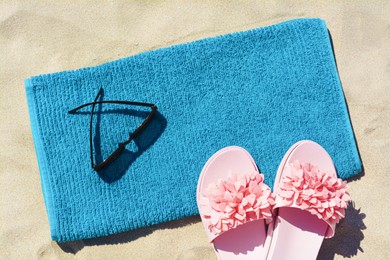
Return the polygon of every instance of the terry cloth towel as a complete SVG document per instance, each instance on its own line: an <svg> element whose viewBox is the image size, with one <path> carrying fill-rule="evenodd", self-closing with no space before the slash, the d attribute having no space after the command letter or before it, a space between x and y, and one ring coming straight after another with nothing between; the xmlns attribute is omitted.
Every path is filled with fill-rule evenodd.
<svg viewBox="0 0 390 260"><path fill-rule="evenodd" d="M52 239L59 241L77 240L107 235L198 214L195 196L198 177L207 159L220 148L232 145L242 146L250 152L265 176L266 183L272 187L278 164L289 147L299 140L310 139L320 143L333 157L339 176L344 179L355 175L361 171L361 166L325 22L319 19L297 19L262 28L210 38L148 52L96 66L82 69L32 77L25 81L29 111L44 197L50 224ZM98 173L90 167L89 124L91 107L87 107L74 114L67 114L68 110L93 100L102 85L104 92L103 100L124 100L154 103L158 108L158 112L149 125L113 164ZM144 119L150 111L136 107L103 104L97 106L93 122L93 144L95 157L100 161L108 156Z"/></svg>

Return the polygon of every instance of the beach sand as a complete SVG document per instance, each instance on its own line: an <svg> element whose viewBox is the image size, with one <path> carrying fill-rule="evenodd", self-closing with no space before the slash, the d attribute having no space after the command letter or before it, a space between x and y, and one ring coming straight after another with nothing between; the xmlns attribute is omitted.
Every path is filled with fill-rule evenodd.
<svg viewBox="0 0 390 260"><path fill-rule="evenodd" d="M390 226L387 220L390 215L390 42L390 1L350 1L346 3L334 1L309 1L276 1L266 4L259 1L172 1L168 3L135 1L131 3L100 1L68 1L29 3L33 1L0 1L0 185L0 259L216 259L215 255L203 229L198 216L102 238L59 244L50 239L49 226L41 191L38 167L33 144L23 80L34 75L91 66L154 49L204 38L264 26L299 17L319 17L325 20L332 37L339 72L364 168L364 172L349 183L353 202L347 210L346 218L338 225L335 237L324 242L320 251L319 259L341 259L348 256L357 259L390 259Z"/></svg>

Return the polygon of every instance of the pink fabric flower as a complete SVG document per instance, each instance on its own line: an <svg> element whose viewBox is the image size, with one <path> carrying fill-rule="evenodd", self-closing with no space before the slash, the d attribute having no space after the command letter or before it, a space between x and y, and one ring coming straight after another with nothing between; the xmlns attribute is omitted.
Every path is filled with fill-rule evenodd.
<svg viewBox="0 0 390 260"><path fill-rule="evenodd" d="M254 171L253 173L241 175L233 174L228 176L226 180L220 180L216 183L210 184L204 193L201 201L202 215L207 224L209 229L213 234L217 235L250 221L264 218L267 222L272 220L272 207L274 204L274 198L269 187L264 182L264 175Z"/></svg>
<svg viewBox="0 0 390 260"><path fill-rule="evenodd" d="M286 206L295 206L308 211L312 214L332 224L338 223L340 219L344 217L347 206L347 202L351 199L347 191L346 192L347 187L346 182L327 172L324 172L309 163L303 164L297 160L289 165L287 165L284 173L284 177L279 184L277 192L276 203L277 205Z"/></svg>

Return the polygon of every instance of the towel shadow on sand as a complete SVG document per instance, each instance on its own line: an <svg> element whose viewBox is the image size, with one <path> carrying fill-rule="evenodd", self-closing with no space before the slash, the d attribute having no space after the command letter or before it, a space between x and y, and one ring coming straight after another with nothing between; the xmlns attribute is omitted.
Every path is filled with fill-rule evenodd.
<svg viewBox="0 0 390 260"><path fill-rule="evenodd" d="M134 138L132 142L128 144L122 154L115 160L97 173L104 182L109 183L117 181L123 176L134 161L151 146L156 142L166 128L167 122L163 115L157 111L150 122L144 130ZM101 146L101 118L110 114L121 114L124 116L138 117L144 120L151 111L140 110L124 108L118 109L107 109L102 112L102 104L96 105L94 116L96 117L93 124L94 128L93 133L93 151L95 159L95 163L98 164L102 162L105 158L103 158ZM90 115L90 112L75 112L78 114ZM117 144L112 144L113 150L115 149ZM101 94L100 101L102 101L104 93ZM122 140L124 141L128 138L127 136ZM113 125L112 128L116 128Z"/></svg>
<svg viewBox="0 0 390 260"><path fill-rule="evenodd" d="M174 229L182 227L200 222L200 218L199 215L194 216L183 219L159 224L130 231L128 231L112 235L101 237L89 239L68 242L60 243L57 242L58 246L65 252L75 254L81 250L86 246L112 245L119 244L127 243L138 239L139 238L144 237L152 233L157 230Z"/></svg>
<svg viewBox="0 0 390 260"><path fill-rule="evenodd" d="M362 164L362 168L360 172L356 176L352 176L354 177L348 179L348 182L359 180L365 175L364 166L363 162L361 158L360 152L357 140L356 139L355 132L352 123L351 123L352 133L356 146L359 158ZM336 55L334 50L334 46L332 36L329 30L328 31L329 41L330 41L332 52L336 67L337 73L337 75L340 75L338 69ZM348 103L345 97L345 94L342 88L343 94L343 96L346 107L349 120L350 121L348 122L352 122L350 114L349 109ZM341 84L342 85L340 77L339 79Z"/></svg>

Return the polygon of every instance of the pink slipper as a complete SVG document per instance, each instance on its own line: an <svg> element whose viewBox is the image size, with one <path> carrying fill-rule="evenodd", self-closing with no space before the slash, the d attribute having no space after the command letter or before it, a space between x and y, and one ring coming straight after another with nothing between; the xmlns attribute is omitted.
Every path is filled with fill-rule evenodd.
<svg viewBox="0 0 390 260"><path fill-rule="evenodd" d="M324 238L329 238L333 236L336 224L344 215L347 204L350 198L346 190L346 182L337 178L336 171L332 160L328 153L318 144L314 142L305 140L295 144L288 150L279 167L275 181L274 188L274 192L276 196L276 204L274 208L276 215L275 226L269 253L267 259L316 259L320 247Z"/></svg>
<svg viewBox="0 0 390 260"><path fill-rule="evenodd" d="M240 147L232 146L223 149L214 154L207 162L204 167L199 178L197 190L197 202L201 218L209 239L212 244L219 259L265 259L269 246L266 233L266 221L272 221L272 206L274 202L270 188L263 182L264 176L259 173L256 165L253 159L247 151Z"/></svg>

